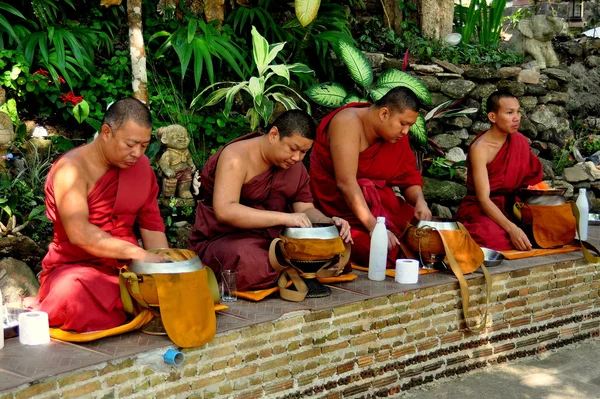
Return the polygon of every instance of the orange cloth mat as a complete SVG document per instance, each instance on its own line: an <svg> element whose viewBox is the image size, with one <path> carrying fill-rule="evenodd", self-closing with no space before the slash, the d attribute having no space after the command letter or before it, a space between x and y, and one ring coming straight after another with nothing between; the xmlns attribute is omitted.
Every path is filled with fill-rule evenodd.
<svg viewBox="0 0 600 399"><path fill-rule="evenodd" d="M419 275L429 274L439 272L439 270L433 269L427 269L419 268ZM352 269L368 272L368 267L360 266L353 262L351 262ZM395 269L386 269L386 276L390 277L395 278Z"/></svg>
<svg viewBox="0 0 600 399"><path fill-rule="evenodd" d="M559 254L573 252L581 250L581 246L570 245L566 245L560 248L548 249L533 249L529 251L508 250L504 251L499 251L504 255L507 260L513 260L542 256Z"/></svg>
<svg viewBox="0 0 600 399"><path fill-rule="evenodd" d="M252 291L246 291L242 292L238 291L234 291L238 298L244 299L257 302L265 298L270 295L279 291L279 287L275 287L267 289ZM347 273L336 277L322 278L318 278L318 281L324 284L338 283L343 282L347 282L355 280L358 276L352 273ZM288 282L288 287L292 284L292 280Z"/></svg>

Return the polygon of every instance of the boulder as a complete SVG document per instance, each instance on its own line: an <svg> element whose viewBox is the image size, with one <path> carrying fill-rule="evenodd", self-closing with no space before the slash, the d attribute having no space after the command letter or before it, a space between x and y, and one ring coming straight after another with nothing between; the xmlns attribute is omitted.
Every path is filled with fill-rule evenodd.
<svg viewBox="0 0 600 399"><path fill-rule="evenodd" d="M444 150L448 150L451 148L456 147L460 145L462 141L458 138L455 136L451 134L438 134L440 135L433 136L432 139L434 141L438 144L438 146Z"/></svg>
<svg viewBox="0 0 600 399"><path fill-rule="evenodd" d="M533 139L537 137L538 132L536 126L531 122L529 118L522 116L520 124L519 131L527 137L531 139Z"/></svg>
<svg viewBox="0 0 600 399"><path fill-rule="evenodd" d="M469 93L470 98L471 97L480 100L489 97L493 92L497 90L497 86L495 84L489 83L483 83L478 85Z"/></svg>
<svg viewBox="0 0 600 399"><path fill-rule="evenodd" d="M455 162L465 161L466 160L466 156L462 148L458 147L453 147L446 152L445 157L447 160Z"/></svg>
<svg viewBox="0 0 600 399"><path fill-rule="evenodd" d="M446 61L441 60L434 58L433 59L433 60L436 64L449 71L455 74L461 75L465 72L464 71L463 69L453 64Z"/></svg>
<svg viewBox="0 0 600 399"><path fill-rule="evenodd" d="M460 99L464 97L470 93L476 86L474 82L467 80L458 79L456 80L448 80L442 83L441 88L442 93L452 98Z"/></svg>
<svg viewBox="0 0 600 399"><path fill-rule="evenodd" d="M591 68L600 66L600 56L592 55L591 55L586 58L585 62L588 67L592 67Z"/></svg>
<svg viewBox="0 0 600 399"><path fill-rule="evenodd" d="M440 83L439 79L434 76L421 76L417 77L417 79L423 82L427 89L431 92L439 91L441 87L441 83Z"/></svg>
<svg viewBox="0 0 600 399"><path fill-rule="evenodd" d="M538 100L536 96L524 96L519 99L519 101L521 105L525 111L530 111L534 109L537 105L538 104Z"/></svg>
<svg viewBox="0 0 600 399"><path fill-rule="evenodd" d="M473 123L473 122L468 116L460 115L462 116L458 116L447 118L445 118L444 121L447 125L453 126L461 128L469 128Z"/></svg>
<svg viewBox="0 0 600 399"><path fill-rule="evenodd" d="M31 269L26 263L11 257L7 257L0 260L0 289L5 302L15 302L19 303L21 297L34 296L38 295L39 283Z"/></svg>
<svg viewBox="0 0 600 399"><path fill-rule="evenodd" d="M600 170L595 166L593 162L583 162L577 164L572 167L564 169L563 174L564 177L567 182L594 181L600 179Z"/></svg>
<svg viewBox="0 0 600 399"><path fill-rule="evenodd" d="M530 84L526 86L526 92L528 95L535 96L541 96L546 94L547 90L543 85L539 84Z"/></svg>
<svg viewBox="0 0 600 399"><path fill-rule="evenodd" d="M519 74L522 70L522 68L518 67L503 67L498 69L498 74L501 79L507 79L518 76Z"/></svg>
<svg viewBox="0 0 600 399"><path fill-rule="evenodd" d="M470 79L481 80L499 79L500 75L496 69L488 67L476 67L468 70L464 73L464 76Z"/></svg>
<svg viewBox="0 0 600 399"><path fill-rule="evenodd" d="M540 72L534 69L529 69L525 70L521 70L517 78L517 81L522 83L531 84L538 84L540 80Z"/></svg>
<svg viewBox="0 0 600 399"><path fill-rule="evenodd" d="M424 195L427 200L431 202L446 202L446 201L459 203L463 199L467 191L465 186L455 182L438 180L433 178L423 177L424 185Z"/></svg>
<svg viewBox="0 0 600 399"><path fill-rule="evenodd" d="M497 86L499 90L505 90L509 92L516 97L522 97L525 93L525 84L516 81L506 80L502 80L498 82Z"/></svg>
<svg viewBox="0 0 600 399"><path fill-rule="evenodd" d="M540 162L542 163L543 169L543 180L550 180L554 179L555 175L553 167L553 163L552 161L541 158L539 158Z"/></svg>
<svg viewBox="0 0 600 399"><path fill-rule="evenodd" d="M432 74L444 72L444 69L437 65L427 65L411 64L410 67L416 72L424 74Z"/></svg>
<svg viewBox="0 0 600 399"><path fill-rule="evenodd" d="M46 251L41 248L30 238L26 236L20 236L18 237L4 237L0 238L0 257L9 256L20 260L33 266L37 272L37 266L45 255Z"/></svg>
<svg viewBox="0 0 600 399"><path fill-rule="evenodd" d="M561 69L555 68L546 68L543 73L551 78L562 81L562 82L567 83L572 79L571 74L567 71Z"/></svg>
<svg viewBox="0 0 600 399"><path fill-rule="evenodd" d="M453 217L452 213L449 208L439 204L433 203L430 208L431 211L433 216L438 218L445 219L452 219Z"/></svg>
<svg viewBox="0 0 600 399"><path fill-rule="evenodd" d="M469 138L469 134L467 129L464 128L459 130L453 131L448 131L445 133L450 134L451 134L460 139L461 140L465 140Z"/></svg>
<svg viewBox="0 0 600 399"><path fill-rule="evenodd" d="M470 131L475 134L477 134L483 131L485 131L491 128L491 123L487 122L475 121L471 127Z"/></svg>

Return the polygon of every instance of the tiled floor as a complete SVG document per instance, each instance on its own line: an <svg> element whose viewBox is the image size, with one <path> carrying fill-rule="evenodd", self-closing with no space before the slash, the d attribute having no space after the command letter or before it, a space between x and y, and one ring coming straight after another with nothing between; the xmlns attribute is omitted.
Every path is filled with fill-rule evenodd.
<svg viewBox="0 0 600 399"><path fill-rule="evenodd" d="M16 337L6 340L4 349L0 350L0 391L9 389L25 383L100 363L125 357L150 350L164 348L173 345L167 337L147 335L140 332L134 332L115 337L111 337L85 344L75 344L52 340L50 344L39 346L22 346ZM222 332L277 319L286 313L302 310L321 310L376 297L438 285L457 280L450 271L420 276L419 283L412 285L401 285L388 278L382 282L369 281L365 272L356 271L358 278L352 282L332 285L332 295L326 298L308 299L302 302L288 302L275 297L266 299L258 303L241 300L231 304L229 309L217 313L217 332ZM505 261L499 266L489 269L492 274L582 258L581 251L565 254L512 261ZM600 243L600 227L590 225L589 240L596 245Z"/></svg>

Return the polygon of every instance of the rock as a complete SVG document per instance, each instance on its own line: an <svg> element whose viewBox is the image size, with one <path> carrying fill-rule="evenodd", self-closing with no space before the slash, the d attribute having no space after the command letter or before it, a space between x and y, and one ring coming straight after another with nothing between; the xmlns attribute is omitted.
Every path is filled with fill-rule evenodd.
<svg viewBox="0 0 600 399"><path fill-rule="evenodd" d="M473 123L473 121L467 116L461 115L463 116L459 116L447 118L444 121L447 125L454 126L462 128L469 128Z"/></svg>
<svg viewBox="0 0 600 399"><path fill-rule="evenodd" d="M563 180L560 180L556 179L551 182L548 183L551 187L556 188L566 188L567 190L564 195L567 199L572 198L574 193L574 186Z"/></svg>
<svg viewBox="0 0 600 399"><path fill-rule="evenodd" d="M549 108L543 105L538 105L535 109L530 115L529 118L536 126L539 132L554 129L557 131L564 131L568 130L569 126L568 120L561 118L557 117Z"/></svg>
<svg viewBox="0 0 600 399"><path fill-rule="evenodd" d="M37 273L37 266L45 255L46 251L41 248L30 238L26 236L21 236L19 237L4 237L0 238L0 256L10 256L32 265L35 265L34 269Z"/></svg>
<svg viewBox="0 0 600 399"><path fill-rule="evenodd" d="M467 130L467 129L464 128L459 130L453 131L449 131L445 133L450 134L451 134L460 139L461 140L465 140L469 138L469 134Z"/></svg>
<svg viewBox="0 0 600 399"><path fill-rule="evenodd" d="M441 87L441 85L440 80L433 76L420 76L416 78L423 82L427 89L431 92L439 91Z"/></svg>
<svg viewBox="0 0 600 399"><path fill-rule="evenodd" d="M528 95L537 96L541 96L546 94L547 90L543 85L539 84L531 84L526 86L526 92Z"/></svg>
<svg viewBox="0 0 600 399"><path fill-rule="evenodd" d="M458 147L453 147L446 152L445 158L448 160L455 162L465 161L466 160L466 156L462 148Z"/></svg>
<svg viewBox="0 0 600 399"><path fill-rule="evenodd" d="M427 65L411 64L410 67L416 72L424 74L432 74L444 72L444 69L436 65Z"/></svg>
<svg viewBox="0 0 600 399"><path fill-rule="evenodd" d="M438 146L444 150L447 150L451 148L456 147L460 145L462 141L460 139L453 135L449 134L438 134L440 135L433 136L432 139L434 141L438 144Z"/></svg>
<svg viewBox="0 0 600 399"><path fill-rule="evenodd" d="M4 105L6 102L6 91L0 85L0 106Z"/></svg>
<svg viewBox="0 0 600 399"><path fill-rule="evenodd" d="M469 94L477 85L472 81L459 79L460 80L448 80L442 83L441 90L444 94L452 98L456 98L457 99L462 98Z"/></svg>
<svg viewBox="0 0 600 399"><path fill-rule="evenodd" d="M474 135L470 135L468 139L466 140L464 144L468 146L470 146L473 141L476 137L475 133Z"/></svg>
<svg viewBox="0 0 600 399"><path fill-rule="evenodd" d="M0 260L0 290L4 299L5 303L15 302L20 303L20 297L35 296L38 294L39 286L39 282L29 266L26 263L11 257L7 257Z"/></svg>
<svg viewBox="0 0 600 399"><path fill-rule="evenodd" d="M561 69L555 68L547 68L544 70L544 74L550 77L561 81L567 83L572 79L571 74L567 71Z"/></svg>
<svg viewBox="0 0 600 399"><path fill-rule="evenodd" d="M373 69L379 69L383 64L385 60L385 58L384 54L380 53L370 52L363 52L363 53L369 61L370 64Z"/></svg>
<svg viewBox="0 0 600 399"><path fill-rule="evenodd" d="M540 72L534 69L529 69L525 70L521 70L517 78L517 81L522 83L533 84L538 84L540 80Z"/></svg>
<svg viewBox="0 0 600 399"><path fill-rule="evenodd" d="M403 60L398 59L394 58L388 58L386 57L381 67L382 70L392 69L396 69L402 71L404 66L403 64Z"/></svg>
<svg viewBox="0 0 600 399"><path fill-rule="evenodd" d="M565 118L565 119L569 118L569 115L565 108L561 106L554 104L547 104L546 106L548 110L549 110L556 116L560 118Z"/></svg>
<svg viewBox="0 0 600 399"><path fill-rule="evenodd" d="M486 80L497 79L501 77L497 70L489 67L476 67L465 71L464 76L470 79L481 80Z"/></svg>
<svg viewBox="0 0 600 399"><path fill-rule="evenodd" d="M447 73L441 72L443 73L437 73L436 76L441 78L452 79L461 79L463 75L459 74L451 73Z"/></svg>
<svg viewBox="0 0 600 399"><path fill-rule="evenodd" d="M177 227L177 231L175 236L176 238L174 246L175 248L188 249L188 240L193 228L192 224L185 222L185 225Z"/></svg>
<svg viewBox="0 0 600 399"><path fill-rule="evenodd" d="M576 164L572 167L564 169L563 173L565 180L569 182L590 181L594 181L600 179L600 170L591 162L584 162Z"/></svg>
<svg viewBox="0 0 600 399"><path fill-rule="evenodd" d="M521 68L524 69L531 69L538 68L539 70L539 66L537 62L538 61L533 60L531 61L530 61L521 65Z"/></svg>
<svg viewBox="0 0 600 399"><path fill-rule="evenodd" d="M556 49L571 56L577 57L581 57L583 54L583 46L579 43L575 41L572 40L564 42L558 44Z"/></svg>
<svg viewBox="0 0 600 399"><path fill-rule="evenodd" d="M441 104L451 99L447 96L439 92L432 92L431 95L432 103L431 101L430 109L432 109Z"/></svg>
<svg viewBox="0 0 600 399"><path fill-rule="evenodd" d="M447 181L442 181L426 177L423 177L424 185L424 195L427 200L433 202L446 202L446 201L459 203L463 199L467 191L465 186L455 182Z"/></svg>
<svg viewBox="0 0 600 399"><path fill-rule="evenodd" d="M461 184L466 185L467 177L467 168L465 167L456 167L455 170L455 174L453 179L457 182Z"/></svg>
<svg viewBox="0 0 600 399"><path fill-rule="evenodd" d="M0 152L2 152L0 155L4 155L11 145L15 138L13 123L9 115L4 112L0 112Z"/></svg>
<svg viewBox="0 0 600 399"><path fill-rule="evenodd" d="M501 79L507 79L518 76L522 69L518 67L503 67L498 69L498 74Z"/></svg>
<svg viewBox="0 0 600 399"><path fill-rule="evenodd" d="M430 210L431 210L433 216L439 218L443 219L447 219L449 220L453 218L452 212L451 212L449 208L435 203L434 202L431 206Z"/></svg>
<svg viewBox="0 0 600 399"><path fill-rule="evenodd" d="M464 72L464 70L455 65L445 61L434 58L433 59L433 60L436 64L449 71L455 74L462 75Z"/></svg>
<svg viewBox="0 0 600 399"><path fill-rule="evenodd" d="M472 132L470 133L478 134L483 131L489 130L491 127L491 123L487 122L475 121L471 127L470 131Z"/></svg>
<svg viewBox="0 0 600 399"><path fill-rule="evenodd" d="M548 90L552 90L556 91L560 90L561 85L558 80L552 79L548 79L547 84L546 82L546 87Z"/></svg>
<svg viewBox="0 0 600 399"><path fill-rule="evenodd" d="M567 104L569 101L569 95L570 94L562 92L553 91L546 93L546 95L539 98L539 102L543 104L551 103L560 104Z"/></svg>
<svg viewBox="0 0 600 399"><path fill-rule="evenodd" d="M519 131L527 137L531 139L533 139L537 137L538 132L536 126L531 122L529 118L522 116L520 124Z"/></svg>
<svg viewBox="0 0 600 399"><path fill-rule="evenodd" d="M600 66L600 57L595 55L589 55L585 60L586 65L589 67L596 67Z"/></svg>
<svg viewBox="0 0 600 399"><path fill-rule="evenodd" d="M539 158L540 162L542 163L543 169L543 180L550 180L554 179L555 175L553 167L553 163L552 161L541 158Z"/></svg>
<svg viewBox="0 0 600 399"><path fill-rule="evenodd" d="M533 96L524 96L519 99L519 101L522 107L525 111L530 111L534 109L537 105L538 101L537 97Z"/></svg>
<svg viewBox="0 0 600 399"><path fill-rule="evenodd" d="M493 92L497 90L497 86L495 84L489 83L483 83L476 86L469 94L470 97L480 100L489 97Z"/></svg>
<svg viewBox="0 0 600 399"><path fill-rule="evenodd" d="M514 81L508 80L502 80L498 82L497 86L499 90L505 90L509 92L516 97L520 97L524 95L525 93L525 85L522 83Z"/></svg>

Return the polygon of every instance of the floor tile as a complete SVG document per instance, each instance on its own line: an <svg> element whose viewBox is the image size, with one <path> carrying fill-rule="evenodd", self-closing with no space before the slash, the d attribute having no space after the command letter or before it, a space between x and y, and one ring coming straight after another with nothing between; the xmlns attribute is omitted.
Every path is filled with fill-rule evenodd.
<svg viewBox="0 0 600 399"><path fill-rule="evenodd" d="M79 344L82 348L109 356L112 358L120 358L147 351L172 345L172 343L167 336L162 336L145 334L138 331L117 336L109 337L87 343Z"/></svg>
<svg viewBox="0 0 600 399"><path fill-rule="evenodd" d="M26 383L32 380L23 376L6 371L0 369L0 391L8 389L13 388Z"/></svg>

